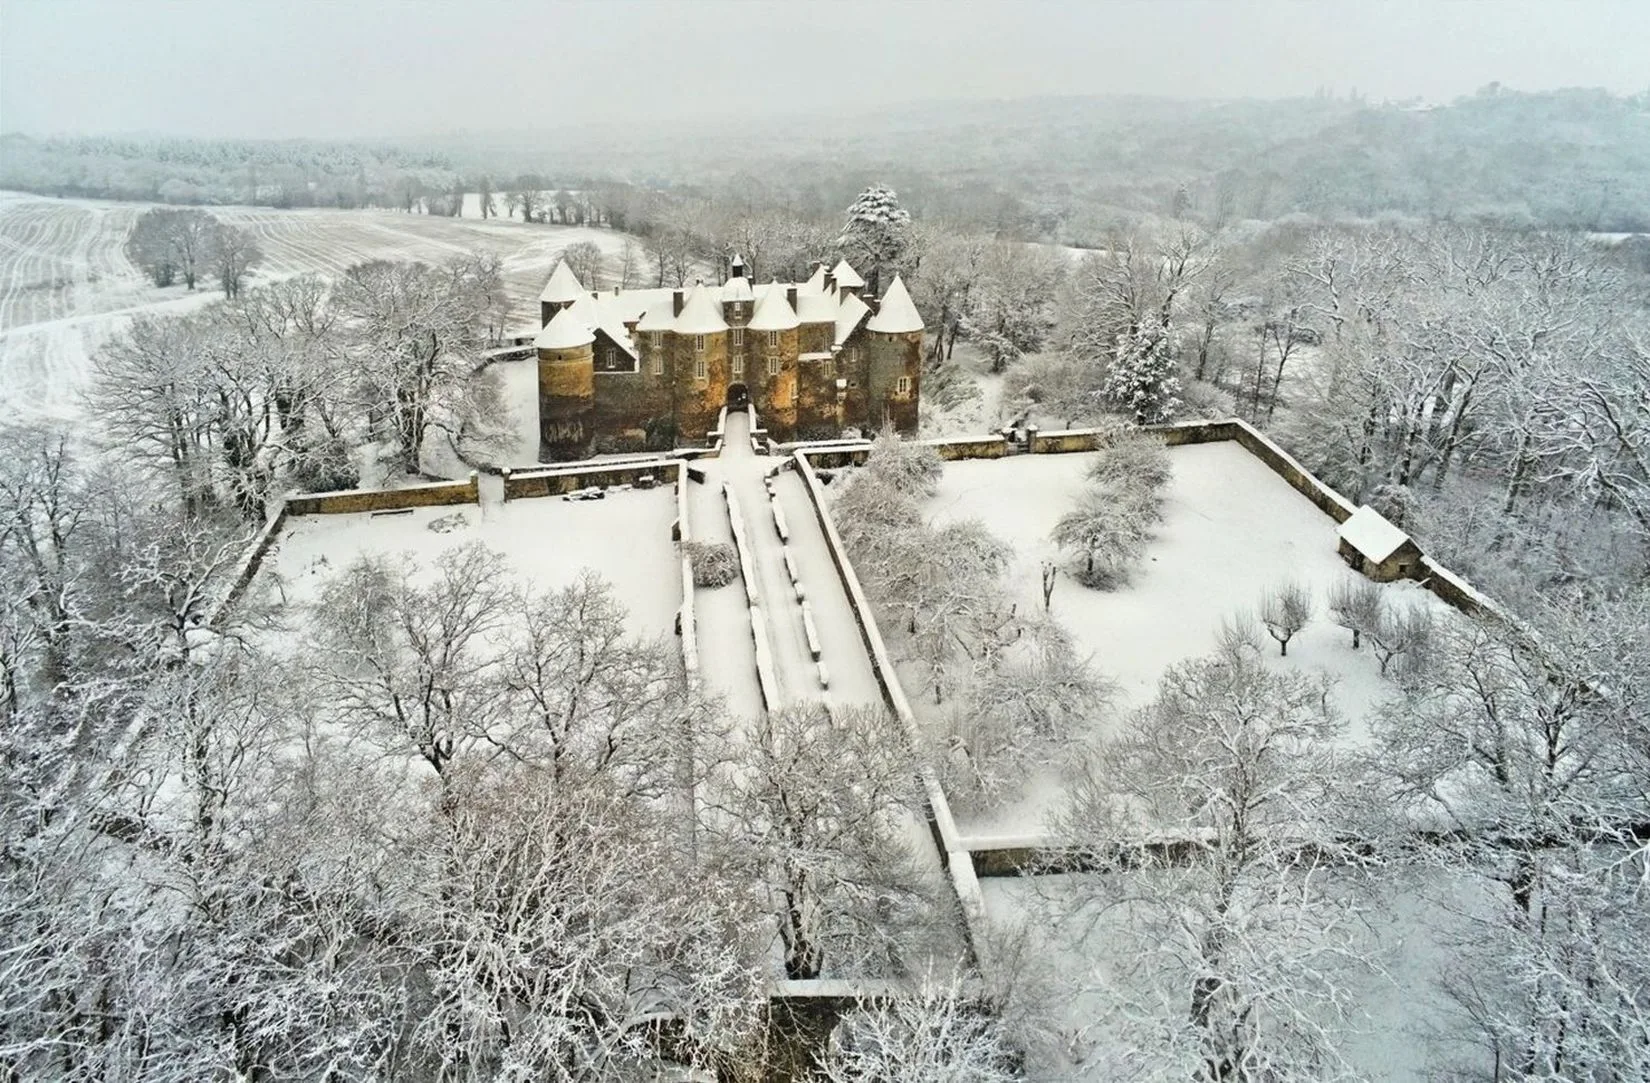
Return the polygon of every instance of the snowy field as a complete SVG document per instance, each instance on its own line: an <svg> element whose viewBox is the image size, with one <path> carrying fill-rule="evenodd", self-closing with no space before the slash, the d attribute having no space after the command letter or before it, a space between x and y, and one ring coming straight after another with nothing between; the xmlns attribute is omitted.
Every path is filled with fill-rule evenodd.
<svg viewBox="0 0 1650 1083"><path fill-rule="evenodd" d="M1350 1009L1346 1021L1327 1020L1335 1044L1357 1077L1385 1083L1410 1083L1432 1078L1439 1063L1463 1052L1454 1039L1464 1028L1458 1009L1440 988L1455 938L1470 935L1481 884L1437 871L1403 871L1384 876L1379 885L1346 886L1351 921L1339 928L1334 947L1362 957L1371 965L1342 963L1326 969L1347 992ZM1120 909L1099 911L1083 903L1095 874L982 879L981 887L989 922L1002 936L1025 935L1029 951L1016 979L1027 992L1048 1006L1068 1048L1090 1057L1102 1049L1126 1048L1115 1013L1123 1011L1164 1026L1182 1024L1189 995L1190 971L1163 967L1154 930L1127 925ZM1045 1052L1027 1067L1034 1077L1100 1081L1115 1077L1101 1064L1078 1068L1063 1056Z"/></svg>
<svg viewBox="0 0 1650 1083"><path fill-rule="evenodd" d="M222 296L216 289L153 288L122 252L131 225L148 205L0 193L0 407L10 415L74 419L84 412L78 397L87 380L92 355L137 313L184 312ZM591 240L610 255L620 250L628 236L608 230L465 218L453 219L385 211L292 210L216 206L207 211L254 234L266 258L249 278L250 285L309 272L335 277L352 264L373 259L438 261L470 252L494 252L501 258L510 305L509 326L538 326L537 298L557 257L569 244Z"/></svg>
<svg viewBox="0 0 1650 1083"><path fill-rule="evenodd" d="M1225 618L1254 609L1267 589L1293 580L1314 592L1315 618L1291 643L1288 658L1278 658L1275 643L1262 637L1274 665L1327 674L1334 683L1333 698L1348 720L1348 740L1362 740L1370 708L1391 690L1371 650L1352 651L1348 632L1328 620L1326 599L1331 585L1353 575L1337 554L1336 523L1238 444L1222 442L1169 449L1173 472L1156 537L1124 588L1108 592L1090 590L1062 573L1050 609L1099 671L1118 684L1120 712L1150 702L1162 671L1174 663L1212 653ZM1007 459L950 461L929 510L937 521L976 518L1016 552L1010 574L1018 602L1029 611L1041 608L1041 561L1070 562L1049 540L1056 521L1076 504L1094 453L1015 456ZM1029 782L1024 800L983 817L962 817L961 830L974 836L1038 834L1048 807L1061 793L1056 770ZM1412 582L1383 586L1452 620L1455 611ZM1103 735L1107 720L1097 720L1096 735Z"/></svg>
<svg viewBox="0 0 1650 1083"><path fill-rule="evenodd" d="M261 575L271 598L294 606L311 600L324 581L363 554L402 555L424 569L443 551L471 542L480 542L502 554L526 585L543 590L566 586L588 568L608 582L628 614L631 633L648 637L671 636L682 599L680 565L670 531L677 511L673 487L617 492L599 501L567 501L557 498L524 499L496 505L417 508L398 514L366 513L290 517ZM442 531L431 527L439 521L457 527Z"/></svg>

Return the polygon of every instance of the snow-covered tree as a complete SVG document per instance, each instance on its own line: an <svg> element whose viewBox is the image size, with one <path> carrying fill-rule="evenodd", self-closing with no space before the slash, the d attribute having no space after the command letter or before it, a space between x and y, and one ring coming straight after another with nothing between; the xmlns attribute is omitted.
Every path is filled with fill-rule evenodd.
<svg viewBox="0 0 1650 1083"><path fill-rule="evenodd" d="M900 267L911 242L911 216L900 204L896 193L886 185L876 184L864 190L847 209L844 229L836 242L851 262L863 268L869 293L878 296Z"/></svg>
<svg viewBox="0 0 1650 1083"><path fill-rule="evenodd" d="M947 982L925 977L913 992L866 1004L847 1013L838 1024L819 1063L823 1077L831 1083L1005 1083L1022 1077L1017 1069L1018 1053L987 1005L971 998L962 979L954 977Z"/></svg>
<svg viewBox="0 0 1650 1083"><path fill-rule="evenodd" d="M1314 609L1311 589L1292 581L1267 590L1257 608L1257 616L1271 638L1280 645L1280 656L1287 656L1288 643L1312 620Z"/></svg>
<svg viewBox="0 0 1650 1083"><path fill-rule="evenodd" d="M1146 326L1120 338L1107 371L1103 394L1109 401L1129 414L1137 425L1158 424L1173 420L1179 408L1181 387L1177 364L1170 352L1169 345L1161 327Z"/></svg>
<svg viewBox="0 0 1650 1083"><path fill-rule="evenodd" d="M773 711L757 720L755 731L731 740L725 757L730 766L716 789L706 833L719 840L716 861L728 874L738 874L758 886L777 921L785 975L792 979L921 971L934 937L944 942L950 932L932 921L932 901L904 840L903 822L914 806L916 782L895 722L882 711L810 704Z"/></svg>
<svg viewBox="0 0 1650 1083"><path fill-rule="evenodd" d="M1085 867L1105 872L1127 869L1127 875L1087 874L1074 883L1070 922L1107 932L1109 966L1128 973L1136 991L1103 1022L1115 1038L1098 1050L1117 1075L1151 1079L1324 1079L1345 1073L1333 1022L1349 1013L1354 987L1341 967L1358 967L1368 950L1358 942L1356 878L1340 845L1346 773L1332 746L1341 726L1322 682L1269 668L1256 648L1245 646L1171 667L1161 678L1157 699L1141 710L1078 773L1054 830L1075 845ZM1137 1051L1131 1057L1113 1056L1107 1046Z"/></svg>

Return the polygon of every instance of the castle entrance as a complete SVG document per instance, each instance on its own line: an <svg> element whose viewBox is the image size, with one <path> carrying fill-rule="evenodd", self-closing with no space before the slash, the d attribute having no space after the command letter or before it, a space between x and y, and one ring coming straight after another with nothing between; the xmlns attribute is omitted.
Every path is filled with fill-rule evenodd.
<svg viewBox="0 0 1650 1083"><path fill-rule="evenodd" d="M749 405L749 395L747 385L743 383L733 383L728 386L725 405L730 409L743 409Z"/></svg>

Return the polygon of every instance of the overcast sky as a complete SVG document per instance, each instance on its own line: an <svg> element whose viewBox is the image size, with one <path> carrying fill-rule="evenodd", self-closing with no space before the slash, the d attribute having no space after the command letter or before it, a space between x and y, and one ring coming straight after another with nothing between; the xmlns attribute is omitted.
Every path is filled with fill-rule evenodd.
<svg viewBox="0 0 1650 1083"><path fill-rule="evenodd" d="M278 0L0 0L0 127L8 131L326 138L494 131L693 113L856 111L879 102L1118 93L1211 97L1310 95L1319 85L1381 97L1449 99L1495 80L1519 90L1592 85L1632 93L1650 88L1650 2L1639 0L1344 2L1340 0L1115 0L1083 3L884 0L880 3L693 0L548 3L543 0Z"/></svg>

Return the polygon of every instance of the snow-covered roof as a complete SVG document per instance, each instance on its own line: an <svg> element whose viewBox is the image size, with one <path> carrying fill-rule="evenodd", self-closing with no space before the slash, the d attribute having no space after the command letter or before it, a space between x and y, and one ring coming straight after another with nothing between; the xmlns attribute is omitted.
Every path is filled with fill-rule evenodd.
<svg viewBox="0 0 1650 1083"><path fill-rule="evenodd" d="M636 326L638 332L670 331L674 325L674 309L673 300L668 296L649 306L641 316Z"/></svg>
<svg viewBox="0 0 1650 1083"><path fill-rule="evenodd" d="M592 344L595 339L591 327L580 315L575 307L569 307L558 312L534 339L535 348L558 350L571 349Z"/></svg>
<svg viewBox="0 0 1650 1083"><path fill-rule="evenodd" d="M1379 563L1385 561L1410 540L1404 532L1368 505L1362 505L1338 529L1338 536L1350 545L1366 559Z"/></svg>
<svg viewBox="0 0 1650 1083"><path fill-rule="evenodd" d="M880 307L867 324L869 330L882 333L906 333L924 330L924 324L900 276L896 275L881 301Z"/></svg>
<svg viewBox="0 0 1650 1083"><path fill-rule="evenodd" d="M869 306L854 294L844 294L837 314L834 344L839 347L843 344L869 312Z"/></svg>
<svg viewBox="0 0 1650 1083"><path fill-rule="evenodd" d="M721 287L720 296L721 302L746 302L755 299L750 282L742 277L735 277L730 279Z"/></svg>
<svg viewBox="0 0 1650 1083"><path fill-rule="evenodd" d="M833 291L806 291L798 289L797 311L799 320L804 323L834 323L837 319L840 307L837 293Z"/></svg>
<svg viewBox="0 0 1650 1083"><path fill-rule="evenodd" d="M831 274L838 287L855 288L861 288L865 286L865 282L855 269L844 258L832 269Z"/></svg>
<svg viewBox="0 0 1650 1083"><path fill-rule="evenodd" d="M785 330L796 328L799 322L798 316L789 303L785 289L775 282L765 291L756 306L749 325L752 330L763 331Z"/></svg>
<svg viewBox="0 0 1650 1083"><path fill-rule="evenodd" d="M682 311L676 319L673 329L679 334L706 334L726 331L728 326L723 317L721 304L712 288L701 284L696 286L687 294Z"/></svg>
<svg viewBox="0 0 1650 1083"><path fill-rule="evenodd" d="M586 291L574 273L564 260L559 260L540 296L541 302L554 303L563 303L576 300L580 297L586 295Z"/></svg>
<svg viewBox="0 0 1650 1083"><path fill-rule="evenodd" d="M814 271L808 280L803 286L810 291L824 292L825 288L826 271L822 263Z"/></svg>

